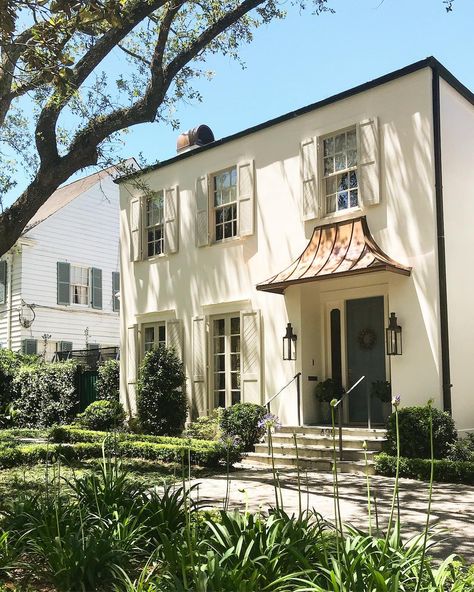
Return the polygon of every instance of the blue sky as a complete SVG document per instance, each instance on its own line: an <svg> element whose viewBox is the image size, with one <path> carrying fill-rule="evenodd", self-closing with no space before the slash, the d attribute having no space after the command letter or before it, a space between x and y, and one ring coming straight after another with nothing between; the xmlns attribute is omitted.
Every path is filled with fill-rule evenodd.
<svg viewBox="0 0 474 592"><path fill-rule="evenodd" d="M247 66L244 70L230 59L216 56L207 65L215 74L211 81L201 81L198 85L204 100L200 103L180 105L176 114L183 132L203 122L212 128L217 139L280 115L384 74L431 55L439 60L469 88L474 89L474 0L455 0L453 11L447 14L442 0L329 0L336 13L311 16L309 11L300 13L286 0L288 17L257 30L252 44L244 47L241 54ZM175 155L177 133L164 123L138 125L127 135L122 157L136 156L141 151L151 163Z"/></svg>

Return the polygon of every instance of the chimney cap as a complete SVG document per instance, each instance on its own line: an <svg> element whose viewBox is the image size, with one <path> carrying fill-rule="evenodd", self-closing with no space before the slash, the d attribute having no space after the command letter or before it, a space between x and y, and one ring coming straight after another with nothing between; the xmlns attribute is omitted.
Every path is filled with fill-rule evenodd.
<svg viewBox="0 0 474 592"><path fill-rule="evenodd" d="M192 129L179 135L177 141L177 152L180 153L197 147L206 145L213 142L215 139L212 130L206 124L201 124Z"/></svg>

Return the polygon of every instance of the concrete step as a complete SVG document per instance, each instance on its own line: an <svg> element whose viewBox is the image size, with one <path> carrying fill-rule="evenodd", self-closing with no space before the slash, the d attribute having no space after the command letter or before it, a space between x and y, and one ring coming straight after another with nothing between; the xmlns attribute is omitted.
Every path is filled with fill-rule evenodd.
<svg viewBox="0 0 474 592"><path fill-rule="evenodd" d="M323 446L316 444L298 446L298 453L300 457L309 458L316 458L332 460L334 453L332 446ZM345 460L359 460L363 461L365 458L365 454L362 448L343 446L343 455ZM274 453L284 457L293 455L296 459L296 452L295 447L287 444L273 441L273 449ZM255 452L261 455L268 455L268 445L266 442L255 445ZM378 451L368 450L366 452L368 460L371 461L373 456ZM336 454L339 454L338 449L336 449Z"/></svg>
<svg viewBox="0 0 474 592"><path fill-rule="evenodd" d="M298 426L284 425L275 433L280 434L300 434L330 437L332 438L332 426L305 426ZM342 428L342 436L351 436L364 439L369 438L385 438L386 434L386 430L381 428L351 427L346 426ZM336 427L336 437L338 437L338 427Z"/></svg>
<svg viewBox="0 0 474 592"><path fill-rule="evenodd" d="M343 446L345 447L362 449L365 441L368 450L380 451L386 438L377 436L375 437L371 436L366 438L344 434L343 435ZM296 439L298 446L313 445L318 445L330 448L334 445L332 436L322 436L309 433L303 434L296 434ZM294 441L293 434L276 432L272 436L273 444L284 444L294 447ZM339 442L338 435L336 432L336 445L338 448Z"/></svg>
<svg viewBox="0 0 474 592"><path fill-rule="evenodd" d="M331 472L333 468L333 462L328 459L321 459L310 457L301 456L297 459L296 455L291 455L273 454L276 469L281 468L290 468L299 466L300 470L309 470L323 472ZM342 473L365 474L375 474L375 468L374 464L370 463L366 466L365 462L353 460L345 460L341 461L337 460L337 470ZM265 454L255 453L248 453L242 464L257 467L260 465L272 466L272 457Z"/></svg>

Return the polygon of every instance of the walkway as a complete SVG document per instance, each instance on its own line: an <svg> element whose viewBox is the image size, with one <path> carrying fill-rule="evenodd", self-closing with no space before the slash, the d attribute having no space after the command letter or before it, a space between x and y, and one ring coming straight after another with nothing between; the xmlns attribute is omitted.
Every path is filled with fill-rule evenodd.
<svg viewBox="0 0 474 592"><path fill-rule="evenodd" d="M463 485L435 484L430 523L435 532L436 546L430 550L433 555L443 558L454 552L463 556L468 563L474 563L474 487ZM229 509L266 510L275 504L275 495L272 474L266 465L251 467L245 464L231 474L230 497ZM406 539L421 533L425 525L428 499L428 483L407 479L400 479L400 502L402 525L402 538ZM340 507L343 521L367 531L368 522L366 476L343 474L339 478ZM313 508L328 520L334 520L333 483L331 473L302 473L302 507ZM394 479L371 475L370 480L372 494L377 498L377 510L379 525L384 526L388 519L393 492ZM201 501L208 502L209 506L222 506L226 489L226 475L219 475L195 481L200 483L197 494ZM279 469L284 508L287 513L298 512L297 472L292 469Z"/></svg>

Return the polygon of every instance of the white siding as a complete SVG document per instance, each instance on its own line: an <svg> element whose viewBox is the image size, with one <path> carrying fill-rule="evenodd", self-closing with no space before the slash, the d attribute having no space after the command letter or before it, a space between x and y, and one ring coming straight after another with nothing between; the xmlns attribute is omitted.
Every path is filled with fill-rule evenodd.
<svg viewBox="0 0 474 592"><path fill-rule="evenodd" d="M7 295L5 304L0 305L0 346L18 350L21 346L21 329L18 318L18 310L21 304L22 264L22 255L20 250L16 246L12 251L2 257L2 259L7 261Z"/></svg>
<svg viewBox="0 0 474 592"><path fill-rule="evenodd" d="M41 341L41 334L50 333L52 341L72 341L74 349L85 347L85 328L89 327L89 342L115 346L119 345L119 314L113 311L112 294L112 271L119 271L119 222L118 187L108 178L99 182L27 233L28 243L22 247L23 269L22 298L27 302L35 305L36 319L31 329L22 329L22 336L35 338ZM103 310L77 306L61 306L57 304L57 261L63 261L91 268L96 267L102 270Z"/></svg>

